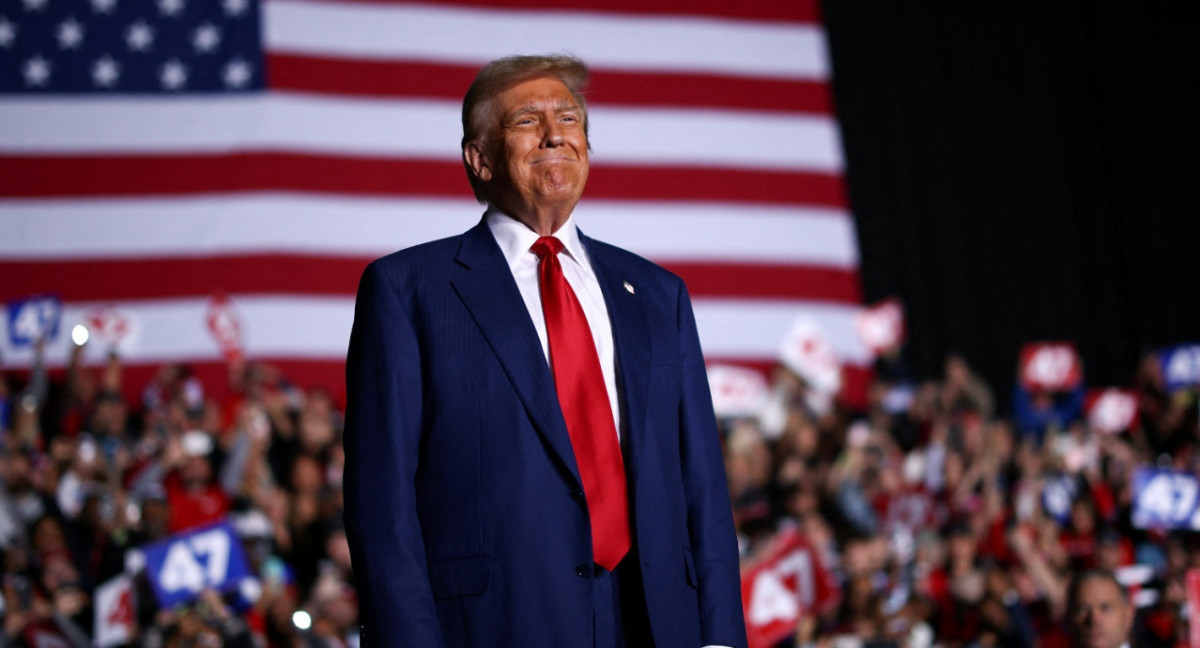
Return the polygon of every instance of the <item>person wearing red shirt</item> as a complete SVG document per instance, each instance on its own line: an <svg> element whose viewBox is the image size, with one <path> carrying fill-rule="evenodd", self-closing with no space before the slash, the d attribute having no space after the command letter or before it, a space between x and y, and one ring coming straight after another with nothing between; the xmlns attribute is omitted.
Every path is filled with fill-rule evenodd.
<svg viewBox="0 0 1200 648"><path fill-rule="evenodd" d="M164 480L164 486L171 512L168 528L172 534L222 519L230 509L231 499L214 479L214 473L209 456L213 449L213 442L206 432L194 430L185 433L174 449L174 442L168 445L166 460L169 471Z"/></svg>

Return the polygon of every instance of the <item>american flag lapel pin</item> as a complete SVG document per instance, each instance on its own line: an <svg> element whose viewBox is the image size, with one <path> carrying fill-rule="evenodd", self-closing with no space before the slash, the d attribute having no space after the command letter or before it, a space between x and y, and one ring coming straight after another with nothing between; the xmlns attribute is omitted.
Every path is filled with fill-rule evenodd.
<svg viewBox="0 0 1200 648"><path fill-rule="evenodd" d="M623 282L625 290L631 294L635 294L635 287L627 280Z"/></svg>

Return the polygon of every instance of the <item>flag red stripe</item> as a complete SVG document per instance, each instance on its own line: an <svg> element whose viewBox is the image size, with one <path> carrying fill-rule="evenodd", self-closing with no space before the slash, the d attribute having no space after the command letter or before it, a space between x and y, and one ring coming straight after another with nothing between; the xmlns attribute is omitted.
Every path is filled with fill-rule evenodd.
<svg viewBox="0 0 1200 648"><path fill-rule="evenodd" d="M370 259L363 257L338 257L295 254L261 254L163 258L60 261L0 262L0 276L7 278L0 286L0 302L36 294L55 294L67 301L139 300L220 293L231 294L288 294L344 296L354 295L361 272ZM762 264L681 262L663 265L683 278L694 297L722 297L819 300L855 304L860 302L857 272L818 267Z"/></svg>
<svg viewBox="0 0 1200 648"><path fill-rule="evenodd" d="M305 359L254 357L250 360L276 366L289 382L305 390L322 389L330 393L341 409L345 404L344 360L338 359ZM206 396L222 401L231 396L228 387L228 368L220 361L177 362L185 366L205 385ZM123 368L123 392L127 402L140 407L143 388L155 377L160 363L125 364ZM843 369L843 397L852 405L865 394L873 373L868 366L846 365ZM756 370L768 377L777 363L770 358L741 358L705 357L708 364L732 364ZM64 379L64 369L55 369L50 371L52 380ZM28 372L16 371L17 380L25 380Z"/></svg>
<svg viewBox="0 0 1200 648"><path fill-rule="evenodd" d="M765 1L741 0L660 0L651 3L640 0L580 0L567 4L553 0L454 0L437 2L440 7L458 6L509 10L590 11L644 15L660 14L665 15L703 16L739 19L820 23L819 0L787 0ZM326 4L344 1L382 4L401 4L405 0L325 0Z"/></svg>
<svg viewBox="0 0 1200 648"><path fill-rule="evenodd" d="M588 101L598 104L762 110L832 114L829 85L823 81L800 81L750 78L700 74L594 71L587 92ZM478 66L398 61L347 59L276 53L268 57L269 81L273 89L355 96L393 97L433 97L459 101L474 77Z"/></svg>
<svg viewBox="0 0 1200 648"><path fill-rule="evenodd" d="M857 271L817 266L801 266L776 264L663 262L663 266L683 278L693 296L799 299L842 302L856 305L861 303L860 283Z"/></svg>
<svg viewBox="0 0 1200 648"><path fill-rule="evenodd" d="M49 197L174 195L270 190L388 196L431 196L461 198L470 194L462 165L448 161L261 152L218 155L0 156L0 197ZM694 167L629 166L596 164L590 169L587 196L596 199L717 201L798 204L845 208L845 187L840 174Z"/></svg>
<svg viewBox="0 0 1200 648"><path fill-rule="evenodd" d="M874 377L873 367L847 364L842 367L842 388L838 398L846 407L857 410L865 410L868 405L867 401L868 389ZM705 363L711 365L722 364L739 366L758 371L771 382L771 374L779 363L775 360L751 358L712 356L705 354Z"/></svg>
<svg viewBox="0 0 1200 648"><path fill-rule="evenodd" d="M331 257L290 254L268 255L249 256L175 257L164 258L30 262L0 262L0 272L11 278L0 290L0 298L9 299L24 295L52 293L67 301L139 300L215 294L255 294L352 295L356 290L359 277L370 259L355 257Z"/></svg>

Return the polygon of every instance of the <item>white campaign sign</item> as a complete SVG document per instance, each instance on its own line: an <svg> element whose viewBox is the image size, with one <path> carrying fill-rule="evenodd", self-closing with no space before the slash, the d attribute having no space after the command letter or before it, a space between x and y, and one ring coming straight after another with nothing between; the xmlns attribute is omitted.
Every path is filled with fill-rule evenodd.
<svg viewBox="0 0 1200 648"><path fill-rule="evenodd" d="M758 372L752 369L728 365L711 365L707 372L716 415L724 417L752 416L758 414L766 404L768 396L768 385L766 379Z"/></svg>
<svg viewBox="0 0 1200 648"><path fill-rule="evenodd" d="M1114 434L1131 427L1137 415L1138 402L1136 396L1118 389L1107 389L1100 393L1093 404L1087 420L1094 430L1108 434Z"/></svg>
<svg viewBox="0 0 1200 648"><path fill-rule="evenodd" d="M781 349L780 358L784 365L799 375L811 385L815 391L826 394L834 394L841 388L841 362L833 346L816 322L809 318L801 317L794 321Z"/></svg>
<svg viewBox="0 0 1200 648"><path fill-rule="evenodd" d="M1026 368L1026 378L1031 382L1052 386L1061 386L1068 382L1075 365L1075 351L1071 347L1063 345L1045 345L1035 352Z"/></svg>
<svg viewBox="0 0 1200 648"><path fill-rule="evenodd" d="M135 621L135 608L133 597L132 579L127 574L122 574L97 587L94 599L94 643L100 648L106 648L126 644L132 639Z"/></svg>

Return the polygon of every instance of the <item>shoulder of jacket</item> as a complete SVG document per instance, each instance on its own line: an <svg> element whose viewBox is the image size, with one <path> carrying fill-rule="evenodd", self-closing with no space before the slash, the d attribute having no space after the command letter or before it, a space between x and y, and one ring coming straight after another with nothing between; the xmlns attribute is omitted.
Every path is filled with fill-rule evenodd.
<svg viewBox="0 0 1200 648"><path fill-rule="evenodd" d="M592 257L593 263L603 265L616 271L632 275L629 279L637 278L643 281L649 280L664 288L671 289L678 287L682 283L682 279L672 272L654 262L623 248L594 239L585 237L587 248Z"/></svg>

